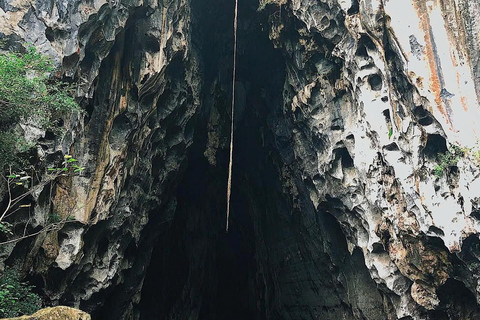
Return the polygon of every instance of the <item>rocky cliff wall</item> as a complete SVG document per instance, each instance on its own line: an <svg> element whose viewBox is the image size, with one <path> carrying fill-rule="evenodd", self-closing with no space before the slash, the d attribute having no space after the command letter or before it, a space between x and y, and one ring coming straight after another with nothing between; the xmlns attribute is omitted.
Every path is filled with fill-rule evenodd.
<svg viewBox="0 0 480 320"><path fill-rule="evenodd" d="M3 263L21 268L43 293L48 303L73 305L92 313L93 318L150 319L446 319L476 319L479 315L479 199L478 117L479 113L479 5L467 0L405 1L395 0L247 1L240 3L238 38L237 106L231 231L224 234L233 36L231 30L234 4L210 0L203 3L182 0L160 1L6 1L0 1L0 28L6 49L27 41L56 60L62 71L57 75L76 84L76 95L85 112L65 122L67 133L63 140L43 138L41 157L50 162L66 153L73 154L86 169L82 175L58 181L52 201L47 190L33 196L35 211L18 214L16 224L32 233L40 229L52 209L76 219L60 229L2 246ZM455 161L441 162L441 154L452 154Z"/></svg>

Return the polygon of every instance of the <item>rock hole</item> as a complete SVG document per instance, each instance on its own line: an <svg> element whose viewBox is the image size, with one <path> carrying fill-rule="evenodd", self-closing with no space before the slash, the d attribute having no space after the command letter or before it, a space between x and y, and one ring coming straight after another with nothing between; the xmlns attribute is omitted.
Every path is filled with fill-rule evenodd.
<svg viewBox="0 0 480 320"><path fill-rule="evenodd" d="M480 210L472 210L471 214L469 215L472 217L480 221Z"/></svg>
<svg viewBox="0 0 480 320"><path fill-rule="evenodd" d="M143 85L149 78L150 75L149 74L145 74L142 78L142 79L140 83L141 84Z"/></svg>
<svg viewBox="0 0 480 320"><path fill-rule="evenodd" d="M80 69L81 69L80 73L84 74L88 74L88 73L91 69L93 65L93 63L96 58L95 53L94 53L90 50L86 50L85 53L85 55L80 64Z"/></svg>
<svg viewBox="0 0 480 320"><path fill-rule="evenodd" d="M429 112L422 107L424 106L415 106L415 108L413 110L414 115L416 116L420 125L425 126L431 125L434 121L433 118Z"/></svg>
<svg viewBox="0 0 480 320"><path fill-rule="evenodd" d="M328 17L326 16L324 16L321 20L320 24L321 24L322 27L326 28L330 25L330 21Z"/></svg>
<svg viewBox="0 0 480 320"><path fill-rule="evenodd" d="M69 70L74 69L77 64L79 61L79 54L75 53L72 54L72 55L64 57L62 62L63 68Z"/></svg>
<svg viewBox="0 0 480 320"><path fill-rule="evenodd" d="M64 39L68 38L70 34L67 31L59 29L52 29L51 27L47 27L45 30L45 37L46 37L48 41L52 42L57 41L60 39Z"/></svg>
<svg viewBox="0 0 480 320"><path fill-rule="evenodd" d="M375 91L379 91L381 90L383 85L382 82L382 78L377 74L373 74L368 77L368 82L370 86L371 89Z"/></svg>
<svg viewBox="0 0 480 320"><path fill-rule="evenodd" d="M425 146L423 150L423 154L427 157L432 159L436 159L437 155L443 153L447 152L447 150L446 139L441 136L442 135L436 134L429 134L427 138L427 141Z"/></svg>
<svg viewBox="0 0 480 320"><path fill-rule="evenodd" d="M319 150L319 152L323 152L326 148L326 138L321 135L313 135L312 138L312 142L316 150ZM289 142L288 140L288 144L289 146Z"/></svg>
<svg viewBox="0 0 480 320"><path fill-rule="evenodd" d="M160 45L158 39L152 36L146 36L146 38L144 40L144 46L146 51L151 53L155 53L160 51Z"/></svg>
<svg viewBox="0 0 480 320"><path fill-rule="evenodd" d="M125 144L125 140L131 128L131 124L129 118L124 114L120 114L122 115L117 116L114 121L112 127L109 137L109 142L112 148L116 150L120 150L121 146Z"/></svg>
<svg viewBox="0 0 480 320"><path fill-rule="evenodd" d="M337 22L335 20L331 20L329 21L330 23L330 28L333 29L337 27Z"/></svg>
<svg viewBox="0 0 480 320"><path fill-rule="evenodd" d="M449 173L450 175L454 175L455 176L459 174L459 170L458 166L454 165L453 166L449 166Z"/></svg>
<svg viewBox="0 0 480 320"><path fill-rule="evenodd" d="M341 148L334 150L336 160L341 159L341 163L343 168L352 168L354 167L354 163L353 159L350 155L347 149L348 148L342 147L344 148Z"/></svg>
<svg viewBox="0 0 480 320"><path fill-rule="evenodd" d="M369 57L368 54L368 53L365 46L363 45L358 45L355 55L356 53L356 56L363 57Z"/></svg>
<svg viewBox="0 0 480 320"><path fill-rule="evenodd" d="M59 231L58 234L58 243L61 245L63 242L69 238L68 234L65 232Z"/></svg>
<svg viewBox="0 0 480 320"><path fill-rule="evenodd" d="M376 242L372 244L372 253L380 253L385 252L385 250L383 244L378 242Z"/></svg>
<svg viewBox="0 0 480 320"><path fill-rule="evenodd" d="M386 109L382 112L384 116L386 121L388 122L386 123L390 123L391 121L390 113L389 109Z"/></svg>
<svg viewBox="0 0 480 320"><path fill-rule="evenodd" d="M413 110L414 115L418 117L418 118L422 118L428 115L430 113L424 109L423 106L415 106Z"/></svg>
<svg viewBox="0 0 480 320"><path fill-rule="evenodd" d="M375 46L370 37L366 35L362 35L359 41L358 42L356 53L357 56L362 57L368 58L369 57L368 52L368 50L374 50Z"/></svg>
<svg viewBox="0 0 480 320"><path fill-rule="evenodd" d="M388 151L398 151L400 150L397 144L397 143L394 142L384 146L383 148Z"/></svg>
<svg viewBox="0 0 480 320"><path fill-rule="evenodd" d="M428 232L438 236L443 236L445 235L443 231L439 228L434 226L430 226L428 230Z"/></svg>
<svg viewBox="0 0 480 320"><path fill-rule="evenodd" d="M333 120L332 119L331 130L343 130L344 126L343 123L343 119L339 118L337 118Z"/></svg>
<svg viewBox="0 0 480 320"><path fill-rule="evenodd" d="M50 42L54 42L55 40L54 32L52 28L51 27L47 27L45 30L45 35L48 41Z"/></svg>
<svg viewBox="0 0 480 320"><path fill-rule="evenodd" d="M348 9L347 14L350 15L356 14L359 13L359 5L358 0L352 0L352 4L350 8Z"/></svg>
<svg viewBox="0 0 480 320"><path fill-rule="evenodd" d="M389 100L387 96L383 96L381 99L382 102L388 102L388 100Z"/></svg>
<svg viewBox="0 0 480 320"><path fill-rule="evenodd" d="M54 133L52 131L48 130L45 133L44 139L45 138L47 140L55 140L55 136L56 137Z"/></svg>
<svg viewBox="0 0 480 320"><path fill-rule="evenodd" d="M418 120L418 123L423 126L427 126L432 124L433 122L433 118L429 116L422 118Z"/></svg>

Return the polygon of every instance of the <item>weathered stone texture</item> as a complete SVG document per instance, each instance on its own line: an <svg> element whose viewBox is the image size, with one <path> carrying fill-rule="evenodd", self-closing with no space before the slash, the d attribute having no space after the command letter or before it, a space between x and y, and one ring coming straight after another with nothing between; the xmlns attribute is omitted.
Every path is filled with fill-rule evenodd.
<svg viewBox="0 0 480 320"><path fill-rule="evenodd" d="M22 317L8 318L14 320L90 320L91 318L89 314L73 308L62 306L55 307L42 309L38 311L31 315L21 316Z"/></svg>
<svg viewBox="0 0 480 320"><path fill-rule="evenodd" d="M479 219L480 161L478 156L480 133L480 3L467 0L317 0L261 1L261 11L254 0L241 4L239 32L237 144L234 172L238 234L222 237L224 194L223 178L228 144L233 4L210 0L206 4L185 0L161 1L6 1L0 1L0 31L8 46L16 48L21 38L55 59L62 68L59 76L76 84L78 99L86 112L66 123L67 135L61 142L45 141L46 154L72 153L86 168L85 173L59 183L53 205L64 215L72 215L77 219L60 230L9 246L1 256L41 279L44 292L52 304L66 303L113 318L138 319L151 291L158 294L164 306L147 312L163 312L168 319L200 319L211 315L219 296L229 297L218 284L229 277L216 264L241 263L221 243L242 243L238 250L249 263L232 270L248 274L248 280L233 283L252 296L238 302L240 309L252 308L257 319L475 319L480 316L480 278ZM456 151L452 144L463 148L464 155L435 175L439 154ZM37 195L33 226L41 225L50 206L45 193ZM101 307L104 303L113 309L110 314ZM179 277L177 284L169 277L172 273ZM167 261L179 262L173 268Z"/></svg>

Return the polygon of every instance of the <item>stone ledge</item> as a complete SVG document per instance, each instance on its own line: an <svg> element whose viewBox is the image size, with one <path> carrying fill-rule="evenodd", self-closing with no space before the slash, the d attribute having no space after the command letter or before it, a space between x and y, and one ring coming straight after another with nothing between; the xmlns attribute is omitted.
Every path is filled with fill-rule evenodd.
<svg viewBox="0 0 480 320"><path fill-rule="evenodd" d="M77 309L64 306L59 306L55 307L46 308L42 309L33 314L33 315L10 318L8 319L23 320L91 320L91 316L87 313Z"/></svg>

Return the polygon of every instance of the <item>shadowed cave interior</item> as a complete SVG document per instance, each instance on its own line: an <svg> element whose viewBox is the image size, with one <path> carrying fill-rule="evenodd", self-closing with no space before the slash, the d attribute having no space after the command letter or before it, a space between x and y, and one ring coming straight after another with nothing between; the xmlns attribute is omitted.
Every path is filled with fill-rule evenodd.
<svg viewBox="0 0 480 320"><path fill-rule="evenodd" d="M212 108L216 108L221 116L220 134L229 137L232 59L231 45L233 40L229 26L233 16L224 12L234 12L225 8L232 4L226 4L198 7L203 23L209 21L209 25L200 28L198 36L202 41L199 45L203 54L205 83L205 90L215 87L215 95L204 97L196 127L194 143L189 152L187 168L175 194L177 208L173 222L169 230L161 235L153 252L143 287L140 309L141 319L174 318L185 318L187 313L186 309L195 309L199 319L247 319L262 318L260 309L264 308L261 296L267 294L258 281L262 266L258 266L258 256L263 254L257 247L259 238L272 235L263 235L263 231L272 232L273 217L278 210L283 210L288 215L292 205L282 197L278 169L279 157L272 143L264 140L274 139L266 124L272 114L281 112L281 101L284 78L284 63L280 52L274 50L266 32L260 32L260 22L248 4L242 4L239 15L252 17L246 30L240 25L238 44L235 138L230 226L229 232L225 233L226 213L226 187L228 164L228 141L217 151L216 166L210 165L204 155L207 144L207 120ZM205 19L207 8L211 8L209 12L211 19Z"/></svg>

